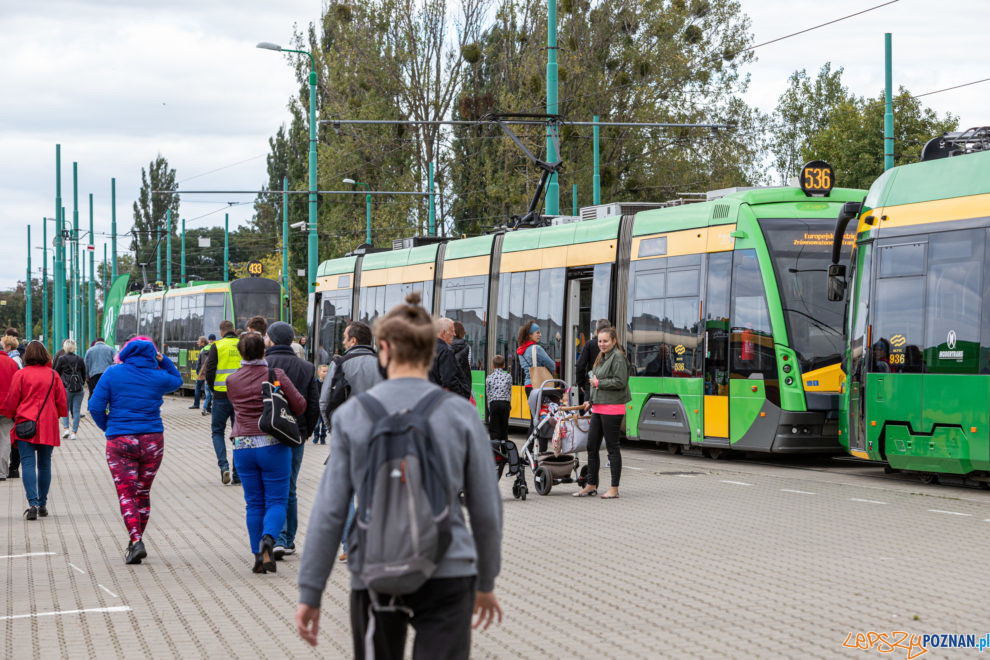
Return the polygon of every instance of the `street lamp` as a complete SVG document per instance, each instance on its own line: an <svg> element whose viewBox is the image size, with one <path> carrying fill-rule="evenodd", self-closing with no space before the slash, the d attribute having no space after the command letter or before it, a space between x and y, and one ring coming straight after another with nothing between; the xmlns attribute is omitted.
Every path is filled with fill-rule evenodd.
<svg viewBox="0 0 990 660"><path fill-rule="evenodd" d="M302 54L309 56L311 68L309 76L309 84L310 118L309 125L310 139L309 162L309 204L308 269L309 293L315 292L316 275L318 266L317 209L317 151L316 144L317 140L316 95L317 75L315 71L315 60L310 52L301 50L285 49L276 44L268 42L257 43L257 48L283 52Z"/></svg>
<svg viewBox="0 0 990 660"><path fill-rule="evenodd" d="M371 232L371 189L369 184L355 181L354 179L346 178L341 181L346 184L360 186L364 186L367 190L369 194L366 195L366 244L370 245L372 241Z"/></svg>

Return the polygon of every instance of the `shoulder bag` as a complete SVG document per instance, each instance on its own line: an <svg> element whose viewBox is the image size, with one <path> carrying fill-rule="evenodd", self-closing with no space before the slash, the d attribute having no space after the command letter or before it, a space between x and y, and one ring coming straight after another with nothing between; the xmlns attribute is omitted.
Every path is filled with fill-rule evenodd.
<svg viewBox="0 0 990 660"><path fill-rule="evenodd" d="M263 411L258 423L260 430L283 444L293 447L299 447L303 442L296 417L291 411L283 391L278 382L273 368L268 367L268 380L262 383Z"/></svg>
<svg viewBox="0 0 990 660"><path fill-rule="evenodd" d="M36 435L37 431L37 422L47 402L53 386L55 377L55 373L53 370L51 384L42 405L37 414L35 420L27 420L20 422L15 425L15 432L18 438L25 441L33 439Z"/></svg>
<svg viewBox="0 0 990 660"><path fill-rule="evenodd" d="M537 349L538 345L534 343L531 353L531 365L529 371L530 380L533 388L538 390L547 381L553 379L553 374L546 368L538 365L537 360Z"/></svg>

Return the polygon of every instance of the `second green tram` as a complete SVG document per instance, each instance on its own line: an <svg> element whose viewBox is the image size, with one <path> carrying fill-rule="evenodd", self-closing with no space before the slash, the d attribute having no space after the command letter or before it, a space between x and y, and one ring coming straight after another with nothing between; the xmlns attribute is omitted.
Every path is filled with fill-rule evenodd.
<svg viewBox="0 0 990 660"><path fill-rule="evenodd" d="M935 481L938 474L959 474L983 483L990 482L990 177L990 152L965 153L892 168L876 180L854 218L856 245L850 260L844 260L828 279L839 280L835 298L846 284L848 310L845 394L842 399L841 432L842 445L855 457L887 463L891 468L918 473L926 480ZM953 141L951 136L930 142Z"/></svg>
<svg viewBox="0 0 990 660"><path fill-rule="evenodd" d="M543 330L543 346L556 364L556 377L576 383L576 359L599 318L611 320L634 369L625 426L628 437L667 445L673 450L696 446L712 457L729 449L762 452L838 452L837 415L841 372L843 304L826 300L824 274L828 266L836 217L845 202L862 200L865 190L832 189L815 198L794 187L712 192L710 201L682 205L608 204L582 209L581 220L540 228L519 230L334 259L321 264L308 320L315 361L323 364L339 352L343 329L350 320L370 322L403 300L406 291L421 290L426 309L464 324L471 353L473 389L480 416L485 417L484 379L495 354L504 356L513 379L512 422L526 425L529 416L517 354L516 332L524 322L536 321Z"/></svg>
<svg viewBox="0 0 990 660"><path fill-rule="evenodd" d="M282 287L278 281L260 277L248 277L225 282L206 282L139 293L126 293L129 276L119 276L109 291L103 330L106 342L119 348L132 336L141 335L152 337L160 350L174 362L182 375L185 389L195 387L196 374L195 367L199 351L197 343L200 336L219 335L219 323L226 319L231 320L237 328L244 329L249 318L258 315L265 317L269 324L283 319Z"/></svg>

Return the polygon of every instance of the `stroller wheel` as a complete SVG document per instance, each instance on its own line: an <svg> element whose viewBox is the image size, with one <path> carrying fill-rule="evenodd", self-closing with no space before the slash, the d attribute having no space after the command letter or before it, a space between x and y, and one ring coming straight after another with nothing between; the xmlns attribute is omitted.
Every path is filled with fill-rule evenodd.
<svg viewBox="0 0 990 660"><path fill-rule="evenodd" d="M525 502L527 496L528 490L528 488L524 485L520 487L520 494L521 492L520 499Z"/></svg>
<svg viewBox="0 0 990 660"><path fill-rule="evenodd" d="M553 478L548 468L541 466L535 471L533 476L535 489L539 495L544 496L548 494L552 488Z"/></svg>
<svg viewBox="0 0 990 660"><path fill-rule="evenodd" d="M513 484L512 489L513 498L517 499L524 498L524 496L520 487L518 484Z"/></svg>
<svg viewBox="0 0 990 660"><path fill-rule="evenodd" d="M585 466L581 466L577 482L580 487L583 488L587 485L588 465L583 465Z"/></svg>

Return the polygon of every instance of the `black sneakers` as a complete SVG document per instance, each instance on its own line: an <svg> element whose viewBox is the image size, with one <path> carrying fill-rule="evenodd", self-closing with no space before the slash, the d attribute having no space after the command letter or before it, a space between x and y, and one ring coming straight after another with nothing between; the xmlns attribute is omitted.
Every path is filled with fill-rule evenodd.
<svg viewBox="0 0 990 660"><path fill-rule="evenodd" d="M262 561L262 565L265 571L273 573L277 571L274 554L274 540L272 536L267 534L262 537L260 551Z"/></svg>
<svg viewBox="0 0 990 660"><path fill-rule="evenodd" d="M46 506L43 505L38 507L38 515L41 517L47 517L49 514L48 510Z"/></svg>
<svg viewBox="0 0 990 660"><path fill-rule="evenodd" d="M39 513L39 507L35 506L31 506L23 513L25 520L37 520Z"/></svg>
<svg viewBox="0 0 990 660"><path fill-rule="evenodd" d="M147 556L147 553L144 546L143 541L137 541L139 542L129 544L125 559L125 564L141 564L141 560Z"/></svg>

